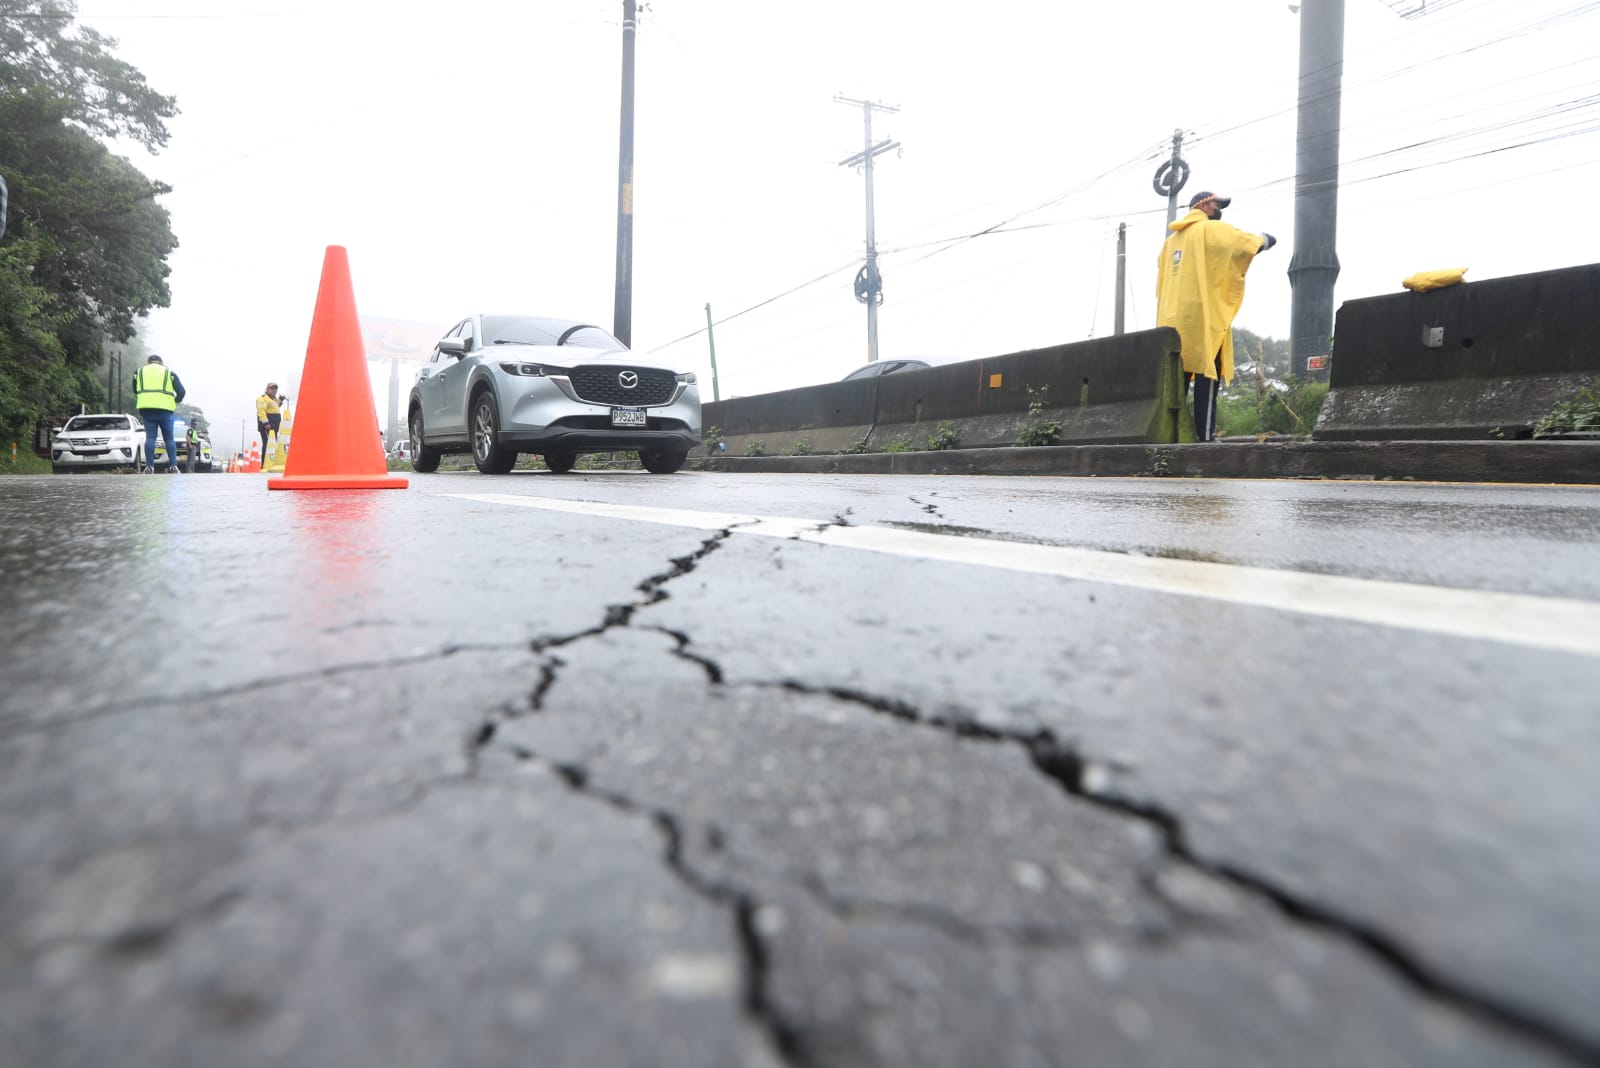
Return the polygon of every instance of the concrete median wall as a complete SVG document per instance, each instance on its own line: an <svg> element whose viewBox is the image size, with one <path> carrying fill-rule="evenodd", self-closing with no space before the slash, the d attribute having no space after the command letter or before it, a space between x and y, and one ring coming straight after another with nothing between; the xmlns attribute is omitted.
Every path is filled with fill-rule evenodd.
<svg viewBox="0 0 1600 1068"><path fill-rule="evenodd" d="M766 455L790 454L803 444L815 452L839 452L854 446L882 452L890 443L905 442L913 449L926 449L928 437L941 422L949 422L962 448L1012 446L1029 421L1030 388L1042 392L1047 404L1041 418L1061 422L1060 444L1171 443L1194 440L1192 419L1182 405L1183 390L1176 332L1164 328L1122 336L1028 351L857 381L831 383L708 404L703 409L703 426L721 428L730 455L747 455L755 441Z"/></svg>
<svg viewBox="0 0 1600 1068"><path fill-rule="evenodd" d="M1600 374L1600 263L1574 268L1474 282L1425 293L1404 293L1345 302L1338 312L1328 395L1312 436L1318 440L1511 438L1527 436L1535 422Z"/></svg>

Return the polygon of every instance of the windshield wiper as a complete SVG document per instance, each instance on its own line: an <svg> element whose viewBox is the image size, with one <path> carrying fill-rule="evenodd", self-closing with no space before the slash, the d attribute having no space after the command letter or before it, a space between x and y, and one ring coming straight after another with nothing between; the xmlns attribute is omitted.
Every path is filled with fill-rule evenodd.
<svg viewBox="0 0 1600 1068"><path fill-rule="evenodd" d="M545 345L549 344L549 340L541 341L530 341L515 339L498 338L493 340L492 344L498 345L509 344L532 345L532 346Z"/></svg>

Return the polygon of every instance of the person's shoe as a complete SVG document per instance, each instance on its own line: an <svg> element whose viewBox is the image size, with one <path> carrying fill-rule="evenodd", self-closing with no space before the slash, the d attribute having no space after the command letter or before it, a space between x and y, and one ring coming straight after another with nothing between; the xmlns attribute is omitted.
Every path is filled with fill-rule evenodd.
<svg viewBox="0 0 1600 1068"><path fill-rule="evenodd" d="M171 466L166 469L166 473L172 474L179 473L180 469L175 466Z"/></svg>
<svg viewBox="0 0 1600 1068"><path fill-rule="evenodd" d="M145 466L143 469L143 473L147 474L151 474L155 473L155 468L152 466Z"/></svg>

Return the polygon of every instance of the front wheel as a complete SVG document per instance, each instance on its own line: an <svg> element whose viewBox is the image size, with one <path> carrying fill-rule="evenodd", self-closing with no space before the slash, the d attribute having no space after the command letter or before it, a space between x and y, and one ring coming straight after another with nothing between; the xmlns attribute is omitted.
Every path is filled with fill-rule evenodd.
<svg viewBox="0 0 1600 1068"><path fill-rule="evenodd" d="M639 459L647 471L654 474L668 474L677 472L687 460L687 451L664 449L647 449L639 451Z"/></svg>
<svg viewBox="0 0 1600 1068"><path fill-rule="evenodd" d="M473 453L476 466L482 474L504 474L509 472L515 464L517 455L515 451L506 450L498 442L498 409L492 392L484 391L474 401L471 420Z"/></svg>
<svg viewBox="0 0 1600 1068"><path fill-rule="evenodd" d="M439 449L427 447L424 442L424 425L421 410L411 412L409 423L409 431L413 468L420 473L431 473L437 471L442 453Z"/></svg>
<svg viewBox="0 0 1600 1068"><path fill-rule="evenodd" d="M572 470L575 465L577 457L575 452L562 450L546 451L543 455L545 465L552 473L563 474Z"/></svg>

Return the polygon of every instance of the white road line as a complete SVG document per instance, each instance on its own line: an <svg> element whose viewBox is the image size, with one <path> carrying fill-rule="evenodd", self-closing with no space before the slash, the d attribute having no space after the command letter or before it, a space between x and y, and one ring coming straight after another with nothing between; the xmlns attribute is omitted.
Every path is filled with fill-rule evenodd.
<svg viewBox="0 0 1600 1068"><path fill-rule="evenodd" d="M1600 604L1571 599L1471 590L1216 563L1155 558L1080 548L1038 545L865 526L835 526L823 520L681 510L502 494L453 494L464 500L709 530L732 529L735 534L783 538L920 559L1003 569L1210 599L1301 614L1600 657Z"/></svg>

